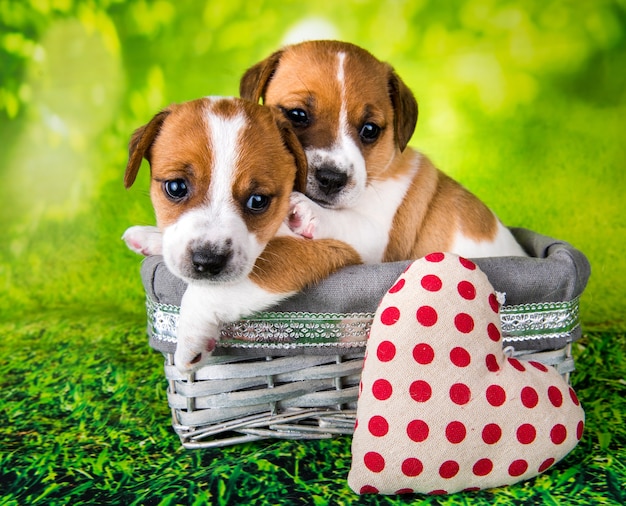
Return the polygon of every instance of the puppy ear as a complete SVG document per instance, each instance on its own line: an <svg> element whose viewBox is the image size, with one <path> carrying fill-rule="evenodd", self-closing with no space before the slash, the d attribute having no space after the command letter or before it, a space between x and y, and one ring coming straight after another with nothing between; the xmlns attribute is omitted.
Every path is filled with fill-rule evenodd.
<svg viewBox="0 0 626 506"><path fill-rule="evenodd" d="M133 134L129 143L129 157L124 177L124 186L128 189L134 182L144 156L150 162L150 149L159 132L164 121L171 111L167 109L156 114L149 123L137 129Z"/></svg>
<svg viewBox="0 0 626 506"><path fill-rule="evenodd" d="M272 106L268 106L270 109L280 132L284 144L294 158L296 166L296 171L293 190L304 193L306 188L307 175L308 171L308 162L304 150L293 129L289 121L285 119L281 111L277 108Z"/></svg>
<svg viewBox="0 0 626 506"><path fill-rule="evenodd" d="M278 65L283 52L282 50L274 53L264 60L254 65L245 72L240 81L240 96L245 99L258 103L260 99L264 99L266 89Z"/></svg>
<svg viewBox="0 0 626 506"><path fill-rule="evenodd" d="M418 104L413 94L403 81L397 75L394 70L390 66L388 85L390 97L393 105L395 118L394 123L396 141L401 151L405 149L414 131L417 122L418 114Z"/></svg>

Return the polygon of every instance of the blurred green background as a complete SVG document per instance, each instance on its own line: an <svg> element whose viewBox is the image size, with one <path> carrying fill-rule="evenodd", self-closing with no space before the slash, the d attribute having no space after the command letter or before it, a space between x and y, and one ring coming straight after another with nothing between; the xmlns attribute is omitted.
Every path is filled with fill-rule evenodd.
<svg viewBox="0 0 626 506"><path fill-rule="evenodd" d="M11 486L0 504L94 504L113 500L120 504L182 504L218 497L221 505L255 487L275 504L343 504L355 500L344 484L349 460L349 439L306 445L284 442L268 448L288 459L294 455L331 474L330 480L276 467L264 446L249 445L220 453L182 453L169 425L161 358L147 347L143 292L138 273L140 258L127 250L119 238L129 225L154 223L148 192L148 171L144 169L134 187L126 192L122 183L130 134L167 104L209 95L237 95L240 74L286 42L306 38L338 38L359 44L392 65L417 96L421 114L411 144L486 201L508 225L525 227L570 242L589 257L593 275L581 303L583 330L592 333L575 351L581 356L575 382L588 413L588 437L561 469L497 497L539 501L560 486L569 505L581 498L621 503L625 484L623 415L626 314L626 215L626 0L468 0L242 1L0 0L0 221L4 235L0 245L0 481ZM493 504L494 497L483 492L482 504Z"/></svg>
<svg viewBox="0 0 626 506"><path fill-rule="evenodd" d="M589 256L594 272L582 305L584 323L590 327L625 328L626 301L622 288L626 282L624 201L626 158L626 41L625 1L420 1L286 2L230 0L226 2L152 1L1 0L0 5L0 170L5 184L0 185L1 217L6 238L0 243L0 298L9 316L17 312L137 310L141 296L136 270L138 259L125 251L118 237L128 225L154 223L147 195L147 173L129 193L120 185L126 159L126 145L132 131L169 103L209 95L237 95L239 77L245 69L287 41L301 37L338 38L358 43L392 64L417 96L421 115L411 144L427 153L438 165L484 199L508 225L526 227L570 242ZM128 289L133 298L120 297Z"/></svg>

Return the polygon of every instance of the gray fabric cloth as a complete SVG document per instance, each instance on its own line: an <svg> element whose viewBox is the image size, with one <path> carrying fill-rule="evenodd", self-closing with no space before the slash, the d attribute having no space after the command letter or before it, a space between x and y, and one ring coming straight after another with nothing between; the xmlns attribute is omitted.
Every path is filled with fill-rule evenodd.
<svg viewBox="0 0 626 506"><path fill-rule="evenodd" d="M488 277L496 291L506 293L506 306L544 302L562 302L574 299L582 294L590 275L590 265L584 254L565 242L553 239L525 229L511 229L518 241L531 257L506 257L482 258L474 260ZM375 312L382 297L411 262L399 262L347 267L315 286L309 288L271 309L273 311L327 313ZM166 267L161 256L145 258L141 268L142 279L147 296L158 303L179 306L186 287L185 283L171 274ZM532 349L542 350L562 347L565 343L548 339L532 342ZM578 326L567 339L574 340L580 338L581 330ZM157 349L168 352L156 343L150 342Z"/></svg>

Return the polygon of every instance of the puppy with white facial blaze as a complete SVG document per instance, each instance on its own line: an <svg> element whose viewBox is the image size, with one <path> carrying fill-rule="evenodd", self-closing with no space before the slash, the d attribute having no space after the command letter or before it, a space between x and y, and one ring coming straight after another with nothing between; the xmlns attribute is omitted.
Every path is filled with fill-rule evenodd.
<svg viewBox="0 0 626 506"><path fill-rule="evenodd" d="M174 364L182 371L189 371L202 365L212 353L219 338L221 324L231 322L266 308L324 278L341 267L361 262L353 248L334 240L309 241L293 234L284 224L290 205L290 195L294 189L303 189L306 175L306 161L303 151L288 122L276 110L240 99L206 98L168 107L132 135L124 183L127 188L133 184L143 158L149 161L151 172L151 197L159 227L130 227L122 237L131 249L142 254L162 254L168 270L189 284L181 303Z"/></svg>
<svg viewBox="0 0 626 506"><path fill-rule="evenodd" d="M305 150L309 166L305 194L293 194L290 221L291 230L307 238L335 238L351 244L366 263L418 258L434 251L447 251L468 257L501 256L526 256L509 231L479 199L438 169L424 155L406 146L417 123L418 107L414 96L390 65L378 60L365 50L349 43L333 41L309 41L283 48L249 69L240 80L241 97L279 108L291 123Z"/></svg>

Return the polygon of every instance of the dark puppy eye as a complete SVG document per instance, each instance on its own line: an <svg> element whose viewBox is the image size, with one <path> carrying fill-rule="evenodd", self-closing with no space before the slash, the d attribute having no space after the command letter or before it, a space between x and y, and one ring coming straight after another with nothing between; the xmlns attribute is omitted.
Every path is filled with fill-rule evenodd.
<svg viewBox="0 0 626 506"><path fill-rule="evenodd" d="M176 180L164 181L163 186L164 190L168 198L174 201L179 201L183 199L187 196L188 192L188 188L186 182L182 179L174 179Z"/></svg>
<svg viewBox="0 0 626 506"><path fill-rule="evenodd" d="M381 132L381 128L377 125L373 123L368 122L363 125L360 130L359 135L363 143L371 143L377 140Z"/></svg>
<svg viewBox="0 0 626 506"><path fill-rule="evenodd" d="M270 202L270 197L262 195L254 194L247 199L245 206L247 211L253 214L259 214L267 210L269 206Z"/></svg>
<svg viewBox="0 0 626 506"><path fill-rule="evenodd" d="M306 111L300 108L295 108L293 109L284 109L283 111L286 117L294 126L303 127L309 125L309 119L308 115Z"/></svg>

